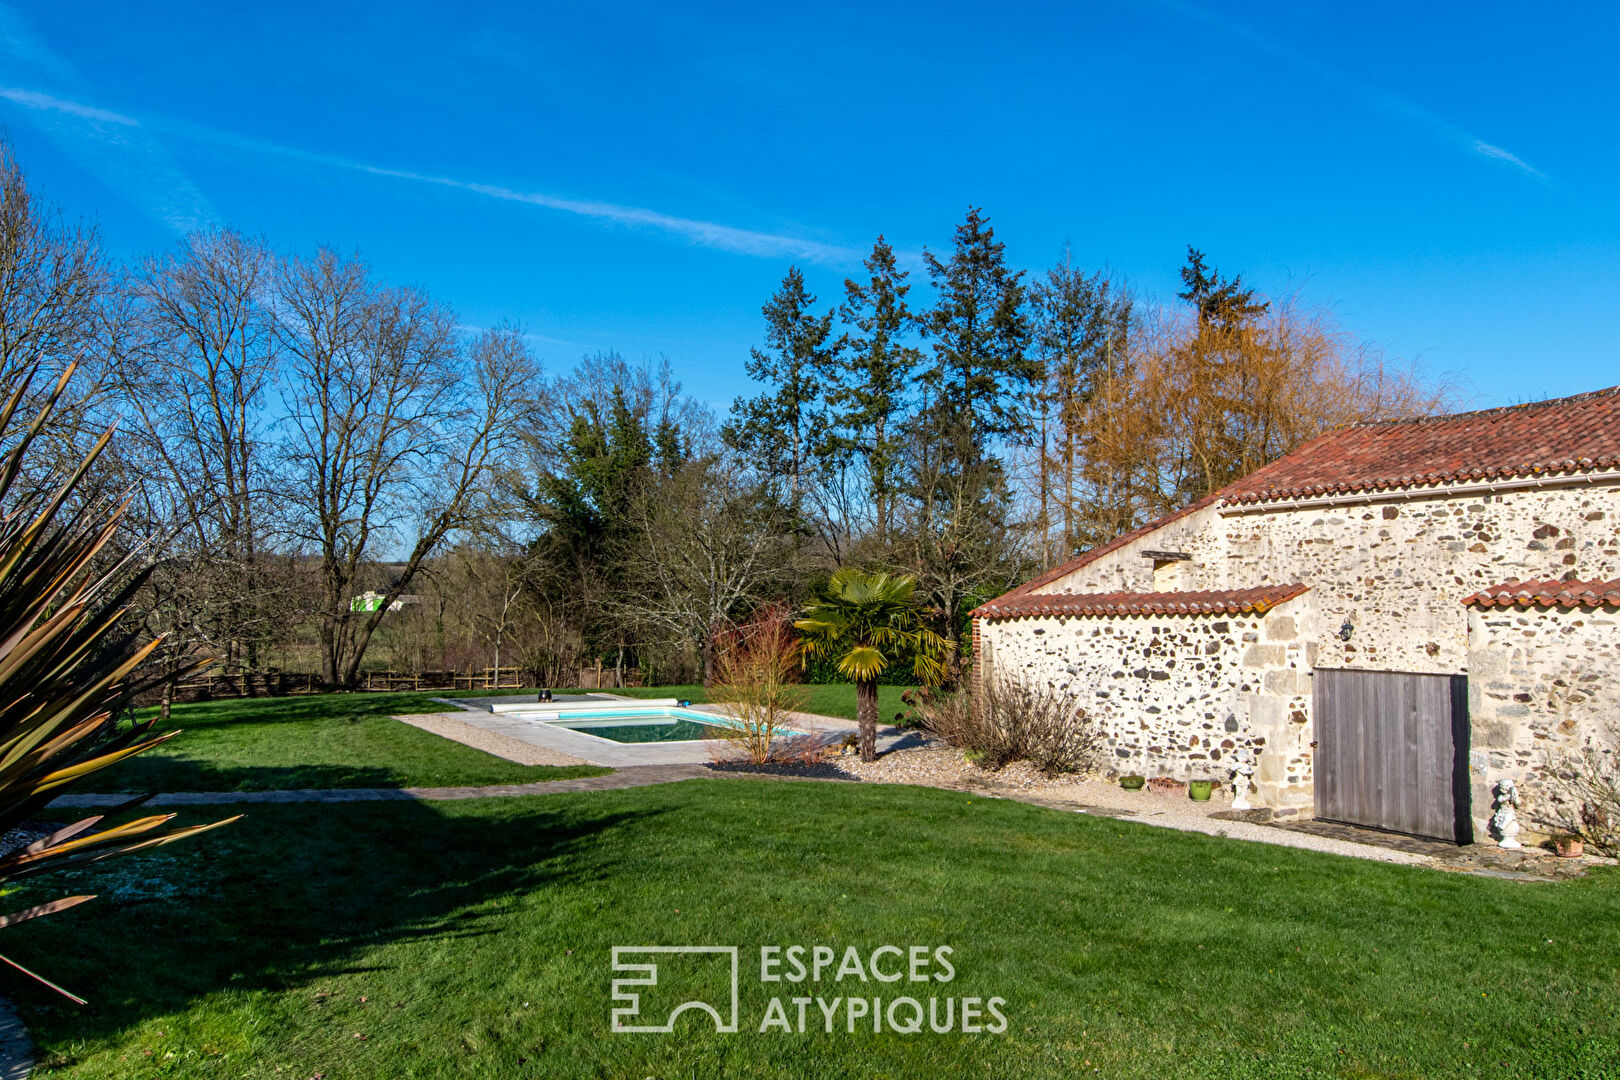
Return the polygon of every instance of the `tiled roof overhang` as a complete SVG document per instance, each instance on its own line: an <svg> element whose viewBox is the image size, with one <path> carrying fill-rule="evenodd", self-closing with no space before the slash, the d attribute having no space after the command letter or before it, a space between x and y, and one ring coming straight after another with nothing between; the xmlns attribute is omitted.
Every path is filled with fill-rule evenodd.
<svg viewBox="0 0 1620 1080"><path fill-rule="evenodd" d="M1545 580L1511 581L1493 586L1464 598L1463 604L1482 608L1579 607L1620 606L1620 580Z"/></svg>
<svg viewBox="0 0 1620 1080"><path fill-rule="evenodd" d="M1040 589L1183 518L1210 507L1252 505L1289 500L1438 485L1586 474L1620 469L1620 386L1569 397L1454 415L1356 425L1329 432L1213 494L1092 549L1040 575L981 607L980 612L1001 609L1015 599L1033 598Z"/></svg>
<svg viewBox="0 0 1620 1080"><path fill-rule="evenodd" d="M1063 615L1100 616L1218 614L1264 614L1272 608L1305 592L1308 587L1298 583L1255 587L1246 589L1176 592L1077 594L1062 593L1009 595L982 605L973 612L974 617L995 619Z"/></svg>

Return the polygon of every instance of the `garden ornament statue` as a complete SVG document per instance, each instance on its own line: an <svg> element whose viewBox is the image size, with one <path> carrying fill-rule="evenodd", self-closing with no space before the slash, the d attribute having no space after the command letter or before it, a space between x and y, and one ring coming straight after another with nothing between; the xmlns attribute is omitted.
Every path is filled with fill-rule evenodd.
<svg viewBox="0 0 1620 1080"><path fill-rule="evenodd" d="M1247 797L1251 777L1255 771L1253 766L1244 756L1240 755L1236 758L1231 770L1233 787L1235 795L1232 805L1233 810L1250 810L1253 806L1248 802Z"/></svg>
<svg viewBox="0 0 1620 1080"><path fill-rule="evenodd" d="M1497 783L1495 790L1497 807L1490 824L1499 837L1498 843L1501 848L1515 849L1523 846L1517 838L1520 828L1517 818L1516 810L1520 799L1513 779L1503 779Z"/></svg>

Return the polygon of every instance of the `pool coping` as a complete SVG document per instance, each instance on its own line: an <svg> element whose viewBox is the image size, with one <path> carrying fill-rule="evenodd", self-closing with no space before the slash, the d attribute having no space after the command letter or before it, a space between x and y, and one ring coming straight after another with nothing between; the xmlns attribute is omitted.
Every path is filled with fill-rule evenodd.
<svg viewBox="0 0 1620 1080"><path fill-rule="evenodd" d="M591 764L613 767L710 763L716 756L709 740L657 743L627 744L616 743L544 721L521 718L521 714L496 713L463 700L438 698L432 699L458 711L455 715L462 723L558 753L567 754ZM794 711L789 720L801 729L832 734L853 733L859 728L853 720ZM878 728L880 752L907 734L900 729L885 725ZM684 707L696 712L725 717L727 711L718 705L694 704ZM646 704L642 699L600 692L591 696L636 705Z"/></svg>

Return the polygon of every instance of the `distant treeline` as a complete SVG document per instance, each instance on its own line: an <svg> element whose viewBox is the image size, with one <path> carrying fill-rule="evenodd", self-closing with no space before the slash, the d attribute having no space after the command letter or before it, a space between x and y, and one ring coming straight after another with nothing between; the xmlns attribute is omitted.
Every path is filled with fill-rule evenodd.
<svg viewBox="0 0 1620 1080"><path fill-rule="evenodd" d="M236 674L278 667L309 671L324 686L356 686L369 666L425 672L515 666L543 685L600 661L616 681L675 682L712 675L716 636L766 602L802 606L835 569L851 564L915 574L942 630L962 637L970 608L1035 571L1192 500L1335 424L1434 410L1443 396L1295 300L1263 297L1189 248L1179 305L1147 304L1122 281L1063 259L1035 275L1011 266L988 218L977 208L912 272L880 236L860 271L823 303L794 266L762 308L760 344L739 361L760 388L719 417L684 393L667 360L632 362L606 351L548 376L516 324L471 331L422 289L382 282L358 256L327 249L291 255L235 231L203 231L147 258L118 264L96 236L35 196L9 150L0 145L0 392L22 392L25 407L77 364L38 482L69 466L112 421L119 426L97 472L97 496L132 499L118 573L151 567L132 612L132 632L165 640L154 661L170 670L206 655Z"/></svg>

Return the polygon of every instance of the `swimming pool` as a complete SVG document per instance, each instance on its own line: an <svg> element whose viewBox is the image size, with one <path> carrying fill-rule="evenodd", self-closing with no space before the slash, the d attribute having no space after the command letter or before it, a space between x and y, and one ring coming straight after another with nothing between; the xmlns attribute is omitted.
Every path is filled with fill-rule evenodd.
<svg viewBox="0 0 1620 1080"><path fill-rule="evenodd" d="M728 718L678 706L641 706L538 709L531 707L520 712L514 709L501 710L616 743L642 744L651 743L690 742L722 737L722 728L735 726ZM781 730L780 734L790 735L798 733Z"/></svg>

